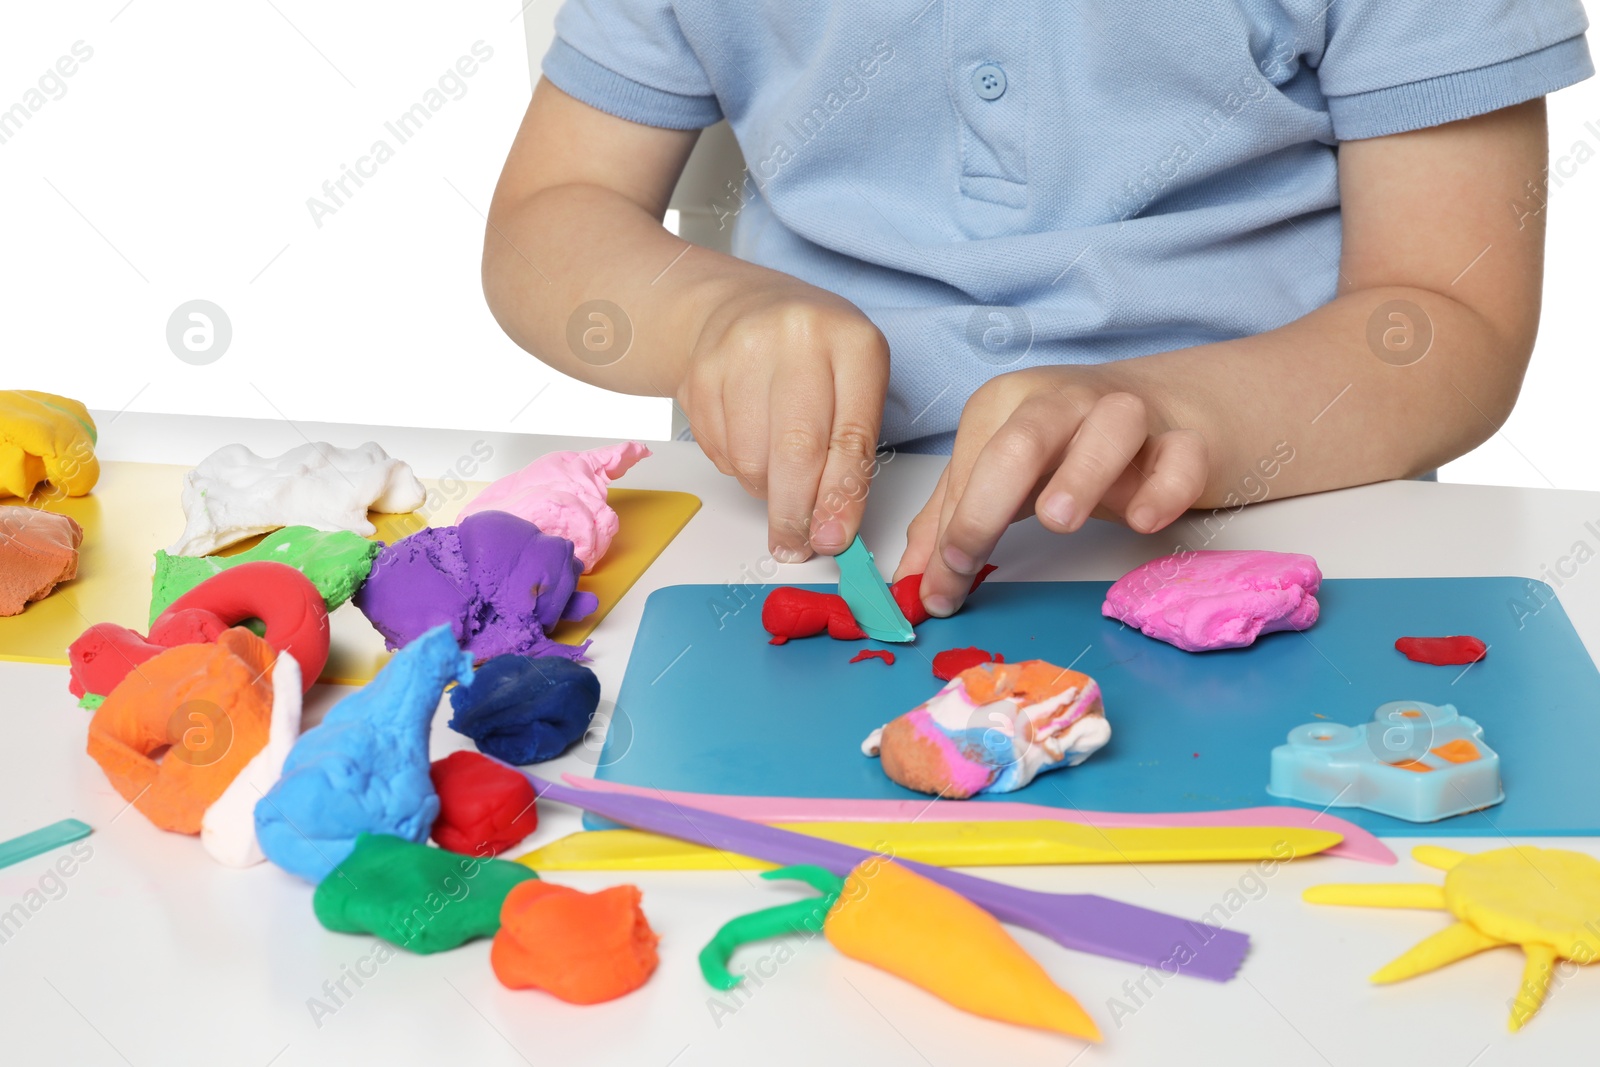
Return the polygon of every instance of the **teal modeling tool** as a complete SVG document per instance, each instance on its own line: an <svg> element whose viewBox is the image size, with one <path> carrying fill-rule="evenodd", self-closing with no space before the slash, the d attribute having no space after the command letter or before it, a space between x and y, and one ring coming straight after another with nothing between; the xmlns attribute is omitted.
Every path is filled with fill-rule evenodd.
<svg viewBox="0 0 1600 1067"><path fill-rule="evenodd" d="M876 568L873 556L858 534L849 547L835 557L840 572L839 593L846 602L862 631L870 638L883 642L906 643L914 640L914 631L893 597L888 586Z"/></svg>
<svg viewBox="0 0 1600 1067"><path fill-rule="evenodd" d="M0 842L0 869L86 837L93 831L89 825L78 820L69 818L4 842Z"/></svg>

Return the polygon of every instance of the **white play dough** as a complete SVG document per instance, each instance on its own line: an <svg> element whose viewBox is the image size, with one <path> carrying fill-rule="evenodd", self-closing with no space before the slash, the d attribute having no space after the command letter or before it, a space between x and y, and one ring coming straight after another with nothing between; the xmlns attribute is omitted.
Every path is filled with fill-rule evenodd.
<svg viewBox="0 0 1600 1067"><path fill-rule="evenodd" d="M283 764L299 736L302 713L302 675L299 664L292 655L283 652L276 660L272 671L273 701L267 742L202 816L201 842L212 858L227 866L243 868L263 862L265 857L257 841L254 814L256 804L280 777Z"/></svg>
<svg viewBox="0 0 1600 1067"><path fill-rule="evenodd" d="M374 442L347 450L324 443L307 443L275 458L261 457L242 444L229 445L217 450L186 475L181 501L188 521L182 537L167 550L172 555L203 556L252 536L299 524L323 531L347 530L366 537L376 532L366 512L404 513L416 510L425 501L426 491L407 464L392 458Z"/></svg>

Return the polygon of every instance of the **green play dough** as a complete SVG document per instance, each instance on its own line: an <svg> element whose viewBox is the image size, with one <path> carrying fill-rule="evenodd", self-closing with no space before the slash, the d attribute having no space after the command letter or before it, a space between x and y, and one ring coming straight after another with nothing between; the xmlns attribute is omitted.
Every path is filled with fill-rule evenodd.
<svg viewBox="0 0 1600 1067"><path fill-rule="evenodd" d="M454 948L470 940L495 936L500 927L500 911L507 894L517 883L538 877L531 869L519 863L460 854L386 835L360 834L353 852L317 885L313 899L314 913L325 928L339 932L373 934L410 951L426 954Z"/></svg>
<svg viewBox="0 0 1600 1067"><path fill-rule="evenodd" d="M292 526L275 531L250 550L230 556L176 557L163 550L157 550L149 620L151 624L175 600L208 578L225 569L245 562L268 561L284 563L301 571L321 593L330 612L350 598L369 575L373 560L383 545L347 531L323 532L304 526Z"/></svg>
<svg viewBox="0 0 1600 1067"><path fill-rule="evenodd" d="M98 709L105 699L104 695L90 694L86 694L78 701L78 707L83 709L92 711Z"/></svg>

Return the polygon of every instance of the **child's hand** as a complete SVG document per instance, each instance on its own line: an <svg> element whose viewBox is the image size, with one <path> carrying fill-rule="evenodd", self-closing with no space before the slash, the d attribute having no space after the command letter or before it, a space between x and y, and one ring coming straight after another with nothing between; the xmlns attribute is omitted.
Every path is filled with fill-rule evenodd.
<svg viewBox="0 0 1600 1067"><path fill-rule="evenodd" d="M734 476L754 496L768 500L769 546L777 560L796 563L816 551L832 555L846 548L857 532L871 477L889 374L888 344L873 323L853 305L838 296L780 275L719 299L699 330L675 396L703 450L723 473Z"/></svg>
<svg viewBox="0 0 1600 1067"><path fill-rule="evenodd" d="M1078 530L1090 516L1120 519L1139 532L1150 533L1172 522L1200 497L1209 477L1207 441L1198 433L1180 426L1163 401L1115 389L1100 367L1055 366L1016 371L993 378L973 394L963 410L950 462L927 504L909 526L907 550L894 577L924 571L921 595L930 615L946 616L960 606L975 576L1010 523L1034 512L1046 528L1063 534Z"/></svg>

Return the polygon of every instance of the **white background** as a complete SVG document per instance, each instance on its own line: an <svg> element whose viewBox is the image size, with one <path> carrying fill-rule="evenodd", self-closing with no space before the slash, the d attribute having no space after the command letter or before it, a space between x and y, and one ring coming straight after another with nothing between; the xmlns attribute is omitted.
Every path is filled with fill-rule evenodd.
<svg viewBox="0 0 1600 1067"><path fill-rule="evenodd" d="M607 394L556 375L505 339L484 305L477 276L484 210L529 93L528 46L515 0L317 4L304 0L107 0L67 4L10 4L0 26L0 111L16 103L79 40L94 54L0 149L0 197L7 206L0 243L0 387L44 387L103 409L650 438L666 436L671 420L664 401ZM1589 161L1552 186L1544 326L1521 401L1503 433L1442 472L1444 480L1600 490L1600 472L1584 445L1594 418L1592 242L1600 231L1600 164ZM192 367L167 348L166 323L176 306L197 297L220 304L233 323L232 345L216 364ZM1600 83L1591 80L1550 99L1552 161L1581 141L1600 154ZM494 53L413 139L401 145L383 127L420 99L479 40ZM395 156L318 227L306 203L381 137L395 147ZM542 53L557 0L530 4L534 53Z"/></svg>

